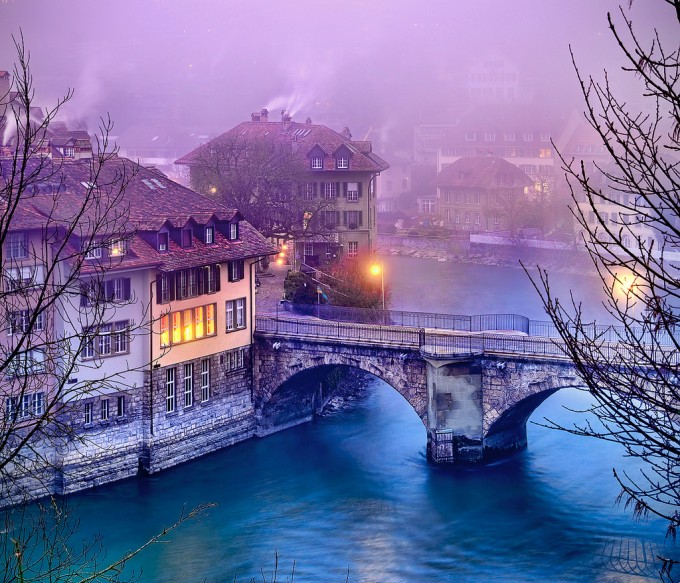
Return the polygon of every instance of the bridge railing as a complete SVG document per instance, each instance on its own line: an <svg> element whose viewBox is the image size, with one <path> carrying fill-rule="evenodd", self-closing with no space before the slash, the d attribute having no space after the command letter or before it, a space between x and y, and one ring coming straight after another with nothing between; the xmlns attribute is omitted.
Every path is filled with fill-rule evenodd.
<svg viewBox="0 0 680 583"><path fill-rule="evenodd" d="M508 331L523 333L529 336L560 339L560 334L552 321L533 320L519 314L498 314L462 315L392 310L381 310L336 306L324 304L295 304L282 301L281 308L291 314L309 316L325 320L358 323L447 330L469 332ZM589 338L609 342L619 342L626 337L627 331L621 326L594 323L582 324L579 333ZM664 330L656 333L640 328L633 331L642 343L674 346L673 338Z"/></svg>

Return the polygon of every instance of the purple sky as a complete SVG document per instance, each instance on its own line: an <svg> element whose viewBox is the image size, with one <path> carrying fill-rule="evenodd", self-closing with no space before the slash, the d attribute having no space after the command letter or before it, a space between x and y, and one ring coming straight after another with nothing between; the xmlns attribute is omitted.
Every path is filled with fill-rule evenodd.
<svg viewBox="0 0 680 583"><path fill-rule="evenodd" d="M109 111L120 128L158 115L159 103L170 119L217 134L266 106L276 113L286 106L299 121L310 114L316 122L323 110L348 123L357 137L370 126L408 126L417 121L445 121L445 111L456 107L455 86L465 77L470 60L498 54L515 62L524 81L533 86L545 106L570 100L579 107L575 77L569 62L568 44L572 45L582 66L593 74L621 63L606 25L606 10L618 11L618 2L607 0L344 0L295 0L283 1L241 0L12 0L0 3L0 69L10 69L14 55L10 36L22 29L31 55L37 95L47 105L69 86L77 91L68 111L92 120ZM662 25L670 8L661 0L635 0L630 13L642 31Z"/></svg>

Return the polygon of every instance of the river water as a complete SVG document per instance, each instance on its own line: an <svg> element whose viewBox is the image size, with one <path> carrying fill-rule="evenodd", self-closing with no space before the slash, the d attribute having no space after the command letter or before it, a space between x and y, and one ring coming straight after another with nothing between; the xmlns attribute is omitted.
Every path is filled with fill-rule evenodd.
<svg viewBox="0 0 680 583"><path fill-rule="evenodd" d="M618 448L531 424L528 429L528 449L506 460L485 467L451 470L432 467L425 458L426 432L415 412L394 389L375 379L368 388L368 396L346 409L263 439L255 439L150 477L129 480L70 497L71 505L81 520L80 538L100 532L110 558L141 543L178 516L182 508L208 501L218 503L202 520L186 524L170 536L173 542L152 547L131 564L145 582L243 581L271 579L277 551L279 556L278 581L289 580L295 563L295 582L604 581L641 581L656 574L655 555L664 549L664 525L656 521L636 523L614 501L618 490L610 468L623 465ZM391 256L386 259L386 280L392 289L393 308L461 313L513 312L543 319L540 306L524 273L517 269L447 263ZM561 407L585 405L583 393L563 390L547 400L533 415L532 422L546 417L566 422L577 417ZM570 285L592 298L598 294L594 280L564 276L555 284L564 294Z"/></svg>

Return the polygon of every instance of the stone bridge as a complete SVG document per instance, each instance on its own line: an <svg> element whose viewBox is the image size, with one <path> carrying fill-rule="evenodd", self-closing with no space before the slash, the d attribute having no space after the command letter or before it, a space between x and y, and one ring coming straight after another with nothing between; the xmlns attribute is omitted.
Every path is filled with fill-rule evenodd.
<svg viewBox="0 0 680 583"><path fill-rule="evenodd" d="M427 429L427 450L429 459L436 463L474 463L501 456L527 446L526 423L532 412L549 396L561 388L579 386L579 381L569 360L563 357L553 341L514 334L474 334L433 332L414 328L353 324L306 319L257 317L253 356L253 398L257 413L259 434L264 435L308 420L324 406L337 384L341 367L352 367L369 373L389 384L409 402Z"/></svg>

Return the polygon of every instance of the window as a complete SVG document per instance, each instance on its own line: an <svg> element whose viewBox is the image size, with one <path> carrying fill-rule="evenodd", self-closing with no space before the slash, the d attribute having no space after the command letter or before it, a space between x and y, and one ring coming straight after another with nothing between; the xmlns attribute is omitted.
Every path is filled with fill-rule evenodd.
<svg viewBox="0 0 680 583"><path fill-rule="evenodd" d="M83 330L84 341L81 356L83 360L99 357L107 357L129 352L129 320L102 325L97 331L91 330Z"/></svg>
<svg viewBox="0 0 680 583"><path fill-rule="evenodd" d="M238 329L242 329L246 327L245 298L240 298L238 299L226 301L226 331L228 332L233 331Z"/></svg>
<svg viewBox="0 0 680 583"><path fill-rule="evenodd" d="M523 141L528 142L533 141L533 133L531 132L524 132L523 135Z"/></svg>
<svg viewBox="0 0 680 583"><path fill-rule="evenodd" d="M175 368L170 368L166 370L166 413L171 413L175 411Z"/></svg>
<svg viewBox="0 0 680 583"><path fill-rule="evenodd" d="M5 290L12 291L43 284L44 282L44 269L43 265L36 265L32 266L14 267L3 270L3 275Z"/></svg>
<svg viewBox="0 0 680 583"><path fill-rule="evenodd" d="M552 152L551 148L543 148L539 149L539 157L542 158L551 158L552 156Z"/></svg>
<svg viewBox="0 0 680 583"><path fill-rule="evenodd" d="M467 141L472 141L476 140L476 133L474 132L466 132L465 139Z"/></svg>
<svg viewBox="0 0 680 583"><path fill-rule="evenodd" d="M131 300L131 283L130 278L115 278L103 282L95 281L88 282L81 285L81 307L92 306L100 302L122 302Z"/></svg>
<svg viewBox="0 0 680 583"><path fill-rule="evenodd" d="M303 185L303 200L313 200L316 194L316 183L307 183Z"/></svg>
<svg viewBox="0 0 680 583"><path fill-rule="evenodd" d="M206 266L204 274L205 276L205 293L213 293L217 291L217 273L216 266Z"/></svg>
<svg viewBox="0 0 680 583"><path fill-rule="evenodd" d="M6 244L6 256L10 259L24 259L28 257L28 233L10 233L8 236L8 240Z"/></svg>
<svg viewBox="0 0 680 583"><path fill-rule="evenodd" d="M540 136L540 140L543 142L550 142L550 134L548 133L541 133Z"/></svg>
<svg viewBox="0 0 680 583"><path fill-rule="evenodd" d="M206 226L205 229L205 243L208 244L213 244L214 242L214 227L212 226Z"/></svg>
<svg viewBox="0 0 680 583"><path fill-rule="evenodd" d="M105 421L109 419L109 400L107 399L102 399L100 402L100 416L102 421Z"/></svg>
<svg viewBox="0 0 680 583"><path fill-rule="evenodd" d="M28 332L30 327L31 319L35 317L35 320L31 332L37 332L45 330L45 315L43 311L34 316L33 310L18 310L20 311L10 312L8 319L8 335L19 334L19 333L23 334Z"/></svg>
<svg viewBox="0 0 680 583"><path fill-rule="evenodd" d="M339 169L348 169L349 167L349 158L345 156L341 156L337 158L336 159L336 168Z"/></svg>
<svg viewBox="0 0 680 583"><path fill-rule="evenodd" d="M126 407L125 396L121 395L120 394L117 398L117 417L121 417L125 416L126 412Z"/></svg>
<svg viewBox="0 0 680 583"><path fill-rule="evenodd" d="M358 241L348 241L348 257L354 257L358 256Z"/></svg>
<svg viewBox="0 0 680 583"><path fill-rule="evenodd" d="M100 259L103 255L101 246L93 246L93 243L88 243L89 247L86 248L86 252L85 259L88 260Z"/></svg>
<svg viewBox="0 0 680 583"><path fill-rule="evenodd" d="M245 355L246 349L242 347L235 350L230 351L225 354L225 367L227 372L239 369L245 367Z"/></svg>
<svg viewBox="0 0 680 583"><path fill-rule="evenodd" d="M311 168L314 169L323 169L323 158L319 156L313 156L311 159Z"/></svg>
<svg viewBox="0 0 680 583"><path fill-rule="evenodd" d="M210 398L210 359L203 359L201 362L201 401L204 402L208 401Z"/></svg>
<svg viewBox="0 0 680 583"><path fill-rule="evenodd" d="M160 232L158 235L158 252L164 252L168 251L169 247L169 232Z"/></svg>
<svg viewBox="0 0 680 583"><path fill-rule="evenodd" d="M181 234L181 247L186 248L192 247L193 243L192 230L190 229L182 229Z"/></svg>
<svg viewBox="0 0 680 583"><path fill-rule="evenodd" d="M67 157L73 158L75 154L75 150L74 146L66 146L64 149L64 156Z"/></svg>
<svg viewBox="0 0 680 583"><path fill-rule="evenodd" d="M159 276L158 281L159 282L158 286L160 289L158 290L159 300L160 303L165 303L170 301L170 297L169 276L167 273L164 273Z"/></svg>
<svg viewBox="0 0 680 583"><path fill-rule="evenodd" d="M188 294L190 297L194 297L198 295L199 291L198 280L199 275L198 274L198 270L194 269L190 269L192 270L188 270Z"/></svg>
<svg viewBox="0 0 680 583"><path fill-rule="evenodd" d="M126 254L127 248L127 241L120 239L111 242L109 250L110 256L122 256Z"/></svg>
<svg viewBox="0 0 680 583"><path fill-rule="evenodd" d="M184 407L187 408L193 406L193 363L189 363L184 365Z"/></svg>
<svg viewBox="0 0 680 583"><path fill-rule="evenodd" d="M332 182L327 182L324 186L324 199L333 199L337 197L337 188L336 183Z"/></svg>
<svg viewBox="0 0 680 583"><path fill-rule="evenodd" d="M496 139L496 137L495 132L485 132L484 135L484 141L495 141Z"/></svg>
<svg viewBox="0 0 680 583"><path fill-rule="evenodd" d="M361 226L361 211L347 211L347 226L351 229L355 229Z"/></svg>
<svg viewBox="0 0 680 583"><path fill-rule="evenodd" d="M476 225L480 225L481 223L480 217L480 213L474 213L475 223Z"/></svg>
<svg viewBox="0 0 680 583"><path fill-rule="evenodd" d="M456 211L454 216L454 220L456 224L459 224L460 222L460 212L458 211Z"/></svg>
<svg viewBox="0 0 680 583"><path fill-rule="evenodd" d="M228 263L229 271L229 282L235 282L244 279L244 260L237 260L235 261L231 261Z"/></svg>
<svg viewBox="0 0 680 583"><path fill-rule="evenodd" d="M239 235L238 232L238 222L233 222L229 224L229 240L232 241L238 240Z"/></svg>
<svg viewBox="0 0 680 583"><path fill-rule="evenodd" d="M358 183L354 182L349 182L351 183L347 183L347 202L358 202L359 194Z"/></svg>
<svg viewBox="0 0 680 583"><path fill-rule="evenodd" d="M515 133L513 132L505 132L504 135L504 141L515 141Z"/></svg>
<svg viewBox="0 0 680 583"><path fill-rule="evenodd" d="M310 242L305 242L304 244L303 253L305 257L310 257L314 255L314 244Z"/></svg>
<svg viewBox="0 0 680 583"><path fill-rule="evenodd" d="M332 210L324 211L323 218L323 223L326 227L330 228L334 228L337 224L337 212Z"/></svg>
<svg viewBox="0 0 680 583"><path fill-rule="evenodd" d="M93 404L90 402L86 403L85 402L84 413L84 423L87 424L91 424L92 422L93 408Z"/></svg>
<svg viewBox="0 0 680 583"><path fill-rule="evenodd" d="M164 348L168 346L201 339L216 334L215 323L215 303L203 306L198 306L179 311L163 314L160 319L160 347Z"/></svg>
<svg viewBox="0 0 680 583"><path fill-rule="evenodd" d="M29 350L17 353L9 363L7 369L9 376L25 376L45 372L45 354L43 350L39 349L29 349Z"/></svg>

